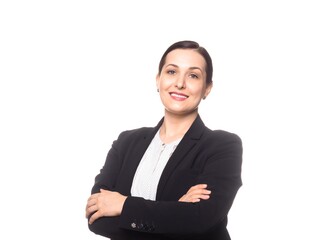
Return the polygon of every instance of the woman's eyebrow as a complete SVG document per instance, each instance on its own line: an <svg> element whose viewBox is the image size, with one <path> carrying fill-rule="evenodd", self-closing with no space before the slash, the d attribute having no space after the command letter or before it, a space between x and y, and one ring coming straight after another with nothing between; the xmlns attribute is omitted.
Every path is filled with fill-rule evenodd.
<svg viewBox="0 0 336 240"><path fill-rule="evenodd" d="M166 67L172 66L178 68L178 65L172 64L167 64Z"/></svg>
<svg viewBox="0 0 336 240"><path fill-rule="evenodd" d="M189 67L189 69L193 70L197 69L201 71L203 70L199 67ZM169 64L165 66L167 67L172 66L178 68L179 68L179 66L175 64Z"/></svg>
<svg viewBox="0 0 336 240"><path fill-rule="evenodd" d="M201 71L203 70L199 67L191 67L188 69L195 70L193 69L197 69Z"/></svg>

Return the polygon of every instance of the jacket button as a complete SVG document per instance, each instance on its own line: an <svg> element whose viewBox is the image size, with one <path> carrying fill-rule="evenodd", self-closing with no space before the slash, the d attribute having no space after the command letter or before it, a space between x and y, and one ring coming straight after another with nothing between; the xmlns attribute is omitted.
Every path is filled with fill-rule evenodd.
<svg viewBox="0 0 336 240"><path fill-rule="evenodd" d="M131 223L131 227L134 228L138 227L137 226L136 223Z"/></svg>
<svg viewBox="0 0 336 240"><path fill-rule="evenodd" d="M138 226L138 229L142 230L144 228L144 224L140 223Z"/></svg>

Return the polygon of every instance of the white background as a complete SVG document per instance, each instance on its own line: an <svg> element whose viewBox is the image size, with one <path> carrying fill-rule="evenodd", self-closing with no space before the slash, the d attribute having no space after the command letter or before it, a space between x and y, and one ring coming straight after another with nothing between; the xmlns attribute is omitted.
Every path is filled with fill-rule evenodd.
<svg viewBox="0 0 336 240"><path fill-rule="evenodd" d="M1 188L0 207L1 239L103 239L88 230L83 212L95 177L103 163L112 142L122 130L154 125L162 118L163 110L155 87L155 78L160 57L169 45L176 41L190 39L198 42L209 50L214 62L214 88L207 100L201 103L200 114L209 128L222 129L237 133L244 143L243 184L230 211L228 228L233 240L289 240L308 239L335 240L335 202L335 142L336 130L335 126L336 34L336 8L332 1L319 0L245 1L155 1L82 1L21 1L9 0L0 2L0 122L0 180Z"/></svg>

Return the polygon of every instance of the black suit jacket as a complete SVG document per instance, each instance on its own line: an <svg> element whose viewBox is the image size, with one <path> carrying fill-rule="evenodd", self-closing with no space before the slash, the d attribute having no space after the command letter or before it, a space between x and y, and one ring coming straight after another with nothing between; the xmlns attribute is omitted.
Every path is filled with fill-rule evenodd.
<svg viewBox="0 0 336 240"><path fill-rule="evenodd" d="M94 233L114 239L186 239L229 240L229 235L226 229L227 221L227 216L237 192L241 185L242 145L241 139L235 134L220 130L211 130L206 127L199 116L198 116L177 147L166 165L159 182L155 201L146 200L142 198L130 196L130 191L134 175L142 157L154 136L162 124L163 118L155 128L141 128L122 132L112 146L108 153L105 164L95 179L95 183L92 189L92 193L98 193L100 188L119 192L127 197L120 217L103 217L95 221L89 228ZM208 184L208 189L212 191L209 200L202 200L198 203L177 202L179 198L187 192L190 187L201 183Z"/></svg>

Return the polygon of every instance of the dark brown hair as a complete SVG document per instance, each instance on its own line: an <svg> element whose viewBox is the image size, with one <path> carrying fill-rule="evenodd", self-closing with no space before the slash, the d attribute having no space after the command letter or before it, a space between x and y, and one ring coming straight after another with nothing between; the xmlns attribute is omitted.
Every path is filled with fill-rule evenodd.
<svg viewBox="0 0 336 240"><path fill-rule="evenodd" d="M166 56L172 51L176 49L193 49L203 56L205 60L206 64L206 83L207 85L212 84L212 80L213 70L212 60L209 54L205 48L200 46L197 42L193 41L186 40L184 41L180 41L173 44L165 51L161 58L159 65L158 73L160 74L164 65L166 61Z"/></svg>

